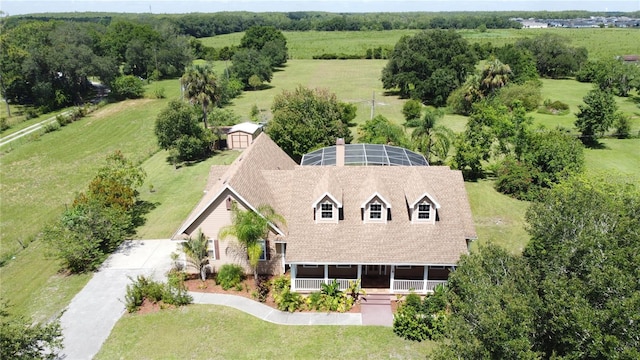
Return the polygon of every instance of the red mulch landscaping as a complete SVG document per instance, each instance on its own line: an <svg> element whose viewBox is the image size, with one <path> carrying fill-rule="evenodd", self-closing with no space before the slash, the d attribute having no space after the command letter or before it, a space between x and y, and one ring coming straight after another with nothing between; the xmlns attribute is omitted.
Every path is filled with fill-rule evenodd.
<svg viewBox="0 0 640 360"><path fill-rule="evenodd" d="M224 290L221 286L217 285L213 279L207 279L204 283L198 278L186 279L185 284L188 290L194 292L213 293L226 294L240 296L256 301L258 300L251 295L257 290L252 276L250 276L242 282L242 290L237 290L234 288L228 290ZM270 292L265 303L264 304L275 309L278 309ZM360 304L355 304L348 313L360 313ZM305 312L315 312L315 310L304 309L298 311Z"/></svg>

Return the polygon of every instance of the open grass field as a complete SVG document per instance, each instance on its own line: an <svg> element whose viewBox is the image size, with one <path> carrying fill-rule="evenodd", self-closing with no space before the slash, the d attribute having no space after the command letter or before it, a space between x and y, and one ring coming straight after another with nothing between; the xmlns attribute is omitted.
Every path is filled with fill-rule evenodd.
<svg viewBox="0 0 640 360"><path fill-rule="evenodd" d="M57 275L58 267L56 262L45 257L46 249L39 240L33 241L46 223L57 218L66 204L70 203L77 192L84 190L108 154L118 149L134 161L141 163L158 151L153 130L156 115L167 100L140 99L107 105L83 119L52 133L34 136L28 141L2 147L0 158L0 191L2 195L0 206L1 219L0 228L0 253L7 263L0 268L0 296L13 304L12 313L35 315L36 320L46 319L62 310L77 291L83 287L91 275L69 276ZM21 244L30 244L25 250Z"/></svg>
<svg viewBox="0 0 640 360"><path fill-rule="evenodd" d="M270 108L274 97L284 90L293 90L300 85L312 88L326 88L337 95L339 100L357 105L357 116L355 122L360 124L370 118L372 98L375 92L375 115L380 114L399 124L404 121L401 110L405 100L386 94L379 79L386 60L290 60L282 70L275 72L269 89L257 91L246 91L238 98L234 99L232 104L229 108L246 120L249 116L252 106L257 105L264 113L267 118L271 118ZM223 71L224 63L217 62L216 66L217 72Z"/></svg>
<svg viewBox="0 0 640 360"><path fill-rule="evenodd" d="M145 162L143 168L147 174L147 178L140 192L142 200L152 203L154 207L145 217L145 224L137 229L137 238L144 239L170 238L190 213L201 198L208 178L209 170L212 165L221 165L230 164L240 153L236 151L227 151L219 153L204 161L177 169L166 161L168 155L168 151L160 151Z"/></svg>
<svg viewBox="0 0 640 360"><path fill-rule="evenodd" d="M434 347L434 342L413 342L401 339L392 332L391 328L375 326L292 326L271 324L231 308L209 305L190 305L183 308L167 310L145 315L126 315L119 321L95 358L100 360L113 359L315 359L345 359L356 358L379 359L411 359L424 358Z"/></svg>
<svg viewBox="0 0 640 360"><path fill-rule="evenodd" d="M481 32L474 30L460 30L461 35L471 43L490 43L495 46L500 46L511 43L525 37L534 37L543 33L553 33L565 36L571 41L571 45L588 49L590 58L596 59L609 58L617 55L630 54L636 54L640 52L640 32L636 29L576 29L550 28L548 29L500 29ZM392 48L402 36L414 34L420 30L391 30L389 31L370 31L348 32L343 31L329 32L282 32L287 40L290 57L294 59L310 59L315 55L320 55L326 53L364 55L367 48L374 48L379 46ZM238 45L244 33L234 33L201 39L204 45L217 48L227 46Z"/></svg>

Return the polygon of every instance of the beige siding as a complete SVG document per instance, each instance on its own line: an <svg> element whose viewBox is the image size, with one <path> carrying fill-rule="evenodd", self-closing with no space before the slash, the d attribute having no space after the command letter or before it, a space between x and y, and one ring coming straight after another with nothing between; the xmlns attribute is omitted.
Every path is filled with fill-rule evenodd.
<svg viewBox="0 0 640 360"><path fill-rule="evenodd" d="M251 273L246 260L246 253L239 248L237 241L233 238L220 239L218 235L222 228L231 224L231 210L227 210L227 198L230 197L236 202L240 209L247 210L247 208L240 200L235 198L229 190L225 190L201 216L187 229L186 233L191 236L195 236L199 228L210 240L219 239L219 249L218 260L210 259L210 265L213 272L217 272L222 265L228 263L233 263L242 265L245 269L247 273ZM272 274L279 274L283 272L282 265L282 247L276 245L273 241L269 241L269 260L260 262L258 269L259 273Z"/></svg>
<svg viewBox="0 0 640 360"><path fill-rule="evenodd" d="M253 140L253 136L250 134L242 132L234 132L227 135L227 145L229 149L245 149L251 144Z"/></svg>

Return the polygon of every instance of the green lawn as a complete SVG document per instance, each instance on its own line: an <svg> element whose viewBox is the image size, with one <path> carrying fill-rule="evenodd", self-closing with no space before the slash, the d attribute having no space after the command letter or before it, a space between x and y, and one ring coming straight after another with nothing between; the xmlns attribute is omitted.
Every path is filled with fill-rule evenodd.
<svg viewBox="0 0 640 360"><path fill-rule="evenodd" d="M387 61L380 60L289 60L283 70L275 72L269 89L257 91L246 91L238 98L234 99L232 104L229 108L247 121L253 104L264 111L267 118L271 117L270 110L274 97L284 90L293 90L299 85L314 88L325 88L336 94L339 100L354 104L358 107L356 121L359 125L370 118L372 97L375 91L375 115L380 114L399 124L405 121L401 111L405 100L394 96L386 95L380 80L380 74ZM216 62L215 66L216 72L221 72L224 67L224 62Z"/></svg>
<svg viewBox="0 0 640 360"><path fill-rule="evenodd" d="M640 43L640 33L634 29L574 29L550 28L548 29L500 29L481 32L474 30L460 30L461 35L471 43L490 43L495 46L501 46L512 43L524 37L534 37L540 34L549 33L555 33L569 38L572 46L588 48L590 58L599 59L610 58L617 55L638 53L638 43ZM315 55L320 55L326 53L365 54L367 48L384 47L392 48L403 35L412 35L421 30L392 30L388 31L346 31L324 32L313 31L301 32L283 32L286 39L290 57L294 59L310 59ZM227 46L238 45L244 33L235 33L199 39L204 45L217 48Z"/></svg>
<svg viewBox="0 0 640 360"><path fill-rule="evenodd" d="M45 224L57 218L66 204L70 203L77 192L84 190L108 154L118 149L136 162L142 162L158 151L153 130L155 117L167 100L140 99L122 102L108 105L85 118L54 132L34 137L29 141L3 147L0 159L0 191L2 195L0 206L2 217L0 225L0 254L7 262L0 270L0 296L13 304L13 313L35 315L37 319L45 319L59 312L86 282L90 275L64 277L58 274L58 266L55 261L45 258L47 250L38 240L32 242ZM24 250L20 243L30 245Z"/></svg>
<svg viewBox="0 0 640 360"><path fill-rule="evenodd" d="M478 244L485 244L491 242L504 248L513 253L520 253L529 240L529 236L524 229L524 214L529 204L528 202L520 201L499 193L494 189L492 180L481 180L477 182L466 182L465 185L468 194L478 238L472 245L472 251L476 248Z"/></svg>
<svg viewBox="0 0 640 360"><path fill-rule="evenodd" d="M235 151L229 151L218 153L207 160L177 169L166 161L168 155L167 151L160 151L142 165L147 174L147 178L141 190L141 199L154 204L155 208L145 216L146 220L145 224L137 229L137 238L145 239L168 238L172 236L201 198L208 178L209 170L212 165L229 164L236 158L239 152Z"/></svg>
<svg viewBox="0 0 640 360"><path fill-rule="evenodd" d="M118 322L95 359L263 359L343 359L356 358L379 359L409 359L424 358L435 347L433 342L413 342L401 339L393 333L391 328L372 326L297 326L277 325L263 321L234 309L220 306L206 305L190 305L183 308L161 311L153 314L139 315L126 315Z"/></svg>
<svg viewBox="0 0 640 360"><path fill-rule="evenodd" d="M597 149L585 149L585 162L588 173L605 173L609 174L616 173L629 176L640 181L640 139L637 138L633 139L601 139L600 142L604 147Z"/></svg>

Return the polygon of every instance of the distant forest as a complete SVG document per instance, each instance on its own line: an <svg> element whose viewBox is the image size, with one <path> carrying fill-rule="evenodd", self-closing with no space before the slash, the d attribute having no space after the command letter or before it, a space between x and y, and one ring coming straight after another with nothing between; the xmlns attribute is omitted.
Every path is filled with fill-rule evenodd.
<svg viewBox="0 0 640 360"><path fill-rule="evenodd" d="M49 13L15 16L2 19L5 29L13 28L26 21L41 20L56 20L99 23L107 27L114 20L134 20L153 25L164 22L170 22L181 34L199 38L244 31L255 25L270 26L283 31L347 31L413 29L475 29L479 27L490 29L521 28L521 24L510 19L515 17L526 18L562 19L586 18L592 16L619 16L640 17L640 11L631 13L572 11L553 12L540 11L536 12L433 12L383 13L350 13L304 12L272 13L234 12L175 14L135 14L113 13Z"/></svg>

